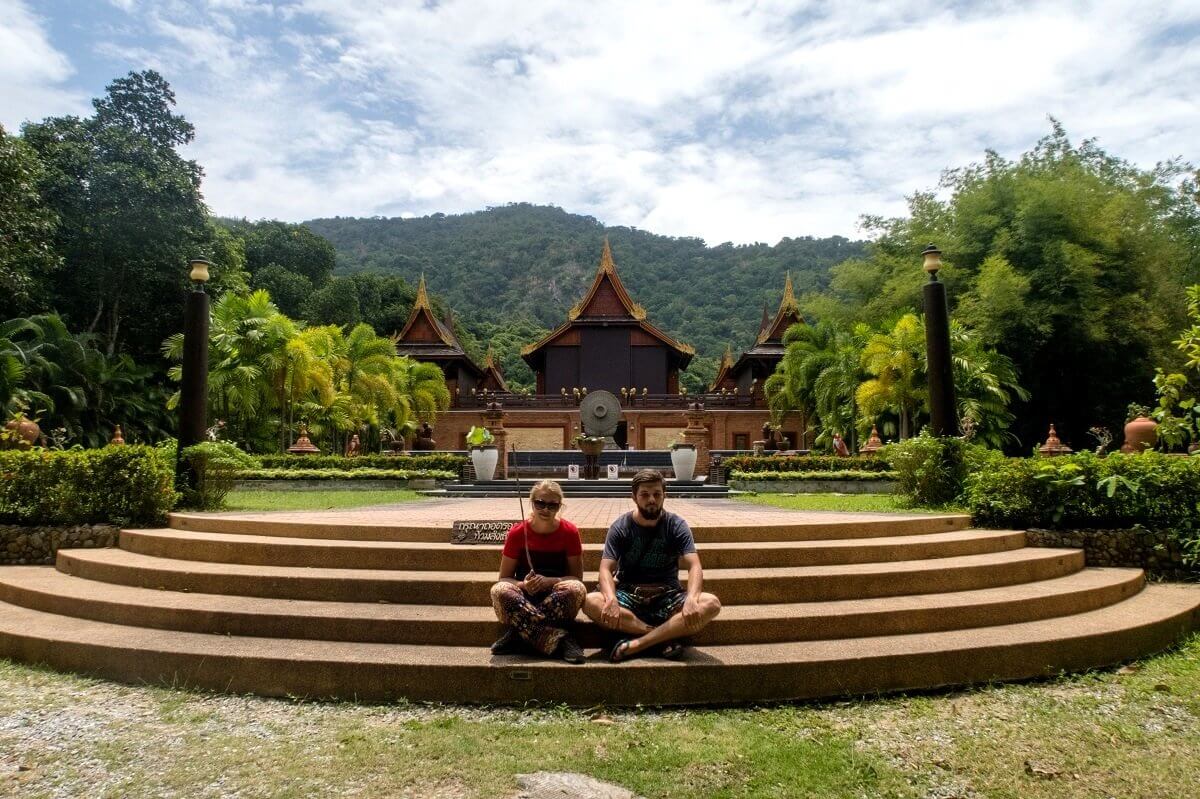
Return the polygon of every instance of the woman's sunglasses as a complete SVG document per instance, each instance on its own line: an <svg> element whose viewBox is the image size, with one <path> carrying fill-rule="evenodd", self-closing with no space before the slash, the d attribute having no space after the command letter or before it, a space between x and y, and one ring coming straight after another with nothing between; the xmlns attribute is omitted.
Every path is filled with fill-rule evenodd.
<svg viewBox="0 0 1200 799"><path fill-rule="evenodd" d="M538 499L533 499L532 503L534 507L540 510L559 510L561 503L554 501L549 501Z"/></svg>

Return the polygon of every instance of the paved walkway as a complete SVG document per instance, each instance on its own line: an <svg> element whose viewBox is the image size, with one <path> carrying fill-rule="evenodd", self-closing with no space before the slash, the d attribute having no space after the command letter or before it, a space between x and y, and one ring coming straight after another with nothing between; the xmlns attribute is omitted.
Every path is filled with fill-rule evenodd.
<svg viewBox="0 0 1200 799"><path fill-rule="evenodd" d="M453 521L516 520L520 518L520 509L515 499L439 499L401 504L338 510L303 511L241 512L213 514L186 514L190 516L211 516L258 521L301 522L312 524L450 528ZM922 518L930 514L870 513L849 513L826 511L795 511L769 506L752 505L728 499L668 499L666 508L684 517L692 527L745 527L811 523L816 524ZM605 528L622 513L634 509L630 499L590 498L569 498L562 515L581 528Z"/></svg>

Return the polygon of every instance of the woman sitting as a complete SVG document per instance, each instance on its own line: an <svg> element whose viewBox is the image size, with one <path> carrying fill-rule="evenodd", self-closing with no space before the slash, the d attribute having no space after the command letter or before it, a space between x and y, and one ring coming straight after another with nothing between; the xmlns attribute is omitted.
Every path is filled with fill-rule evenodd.
<svg viewBox="0 0 1200 799"><path fill-rule="evenodd" d="M514 525L508 532L502 553L499 580L491 589L492 605L500 621L508 628L490 649L496 655L520 652L524 642L545 656L557 656L570 663L584 663L584 653L566 629L579 612L587 592L582 579L582 544L578 528L571 522L557 518L563 503L563 491L556 481L542 480L529 491L533 507L528 518Z"/></svg>

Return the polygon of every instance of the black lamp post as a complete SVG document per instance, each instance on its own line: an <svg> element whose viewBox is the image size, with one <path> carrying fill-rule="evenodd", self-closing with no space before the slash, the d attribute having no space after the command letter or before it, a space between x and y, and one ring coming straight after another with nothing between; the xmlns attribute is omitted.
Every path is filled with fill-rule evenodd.
<svg viewBox="0 0 1200 799"><path fill-rule="evenodd" d="M179 408L178 452L182 453L184 449L205 440L206 430L209 318L209 298L203 286L209 279L210 262L202 257L189 261L193 290L188 293L185 308L182 378ZM195 488L195 476L184 460L178 459L177 476L190 487Z"/></svg>
<svg viewBox="0 0 1200 799"><path fill-rule="evenodd" d="M957 414L950 343L948 311L945 284L938 280L937 273L941 267L941 251L933 244L929 244L923 251L925 271L929 273L931 279L923 287L931 425L933 435L941 437L958 435L959 429Z"/></svg>

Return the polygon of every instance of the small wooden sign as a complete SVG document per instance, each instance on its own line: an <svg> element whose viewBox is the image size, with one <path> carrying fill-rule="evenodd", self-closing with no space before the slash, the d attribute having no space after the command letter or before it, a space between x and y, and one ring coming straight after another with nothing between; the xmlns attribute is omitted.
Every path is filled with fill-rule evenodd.
<svg viewBox="0 0 1200 799"><path fill-rule="evenodd" d="M501 544L505 541L508 531L517 522L509 521L453 521L450 542L454 544Z"/></svg>
<svg viewBox="0 0 1200 799"><path fill-rule="evenodd" d="M615 480L619 478L619 468L618 464L607 464L607 479L611 480Z"/></svg>
<svg viewBox="0 0 1200 799"><path fill-rule="evenodd" d="M567 468L567 476L569 480L579 480L579 464L569 464Z"/></svg>

